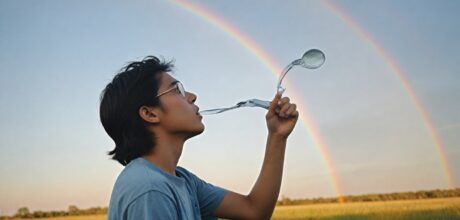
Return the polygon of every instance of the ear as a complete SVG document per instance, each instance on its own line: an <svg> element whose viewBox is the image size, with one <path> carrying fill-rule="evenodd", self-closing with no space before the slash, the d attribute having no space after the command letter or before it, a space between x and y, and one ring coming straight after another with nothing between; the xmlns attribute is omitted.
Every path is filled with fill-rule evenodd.
<svg viewBox="0 0 460 220"><path fill-rule="evenodd" d="M152 123L158 123L160 122L159 113L160 110L157 109L153 107L143 106L142 105L139 109L139 115L144 121Z"/></svg>

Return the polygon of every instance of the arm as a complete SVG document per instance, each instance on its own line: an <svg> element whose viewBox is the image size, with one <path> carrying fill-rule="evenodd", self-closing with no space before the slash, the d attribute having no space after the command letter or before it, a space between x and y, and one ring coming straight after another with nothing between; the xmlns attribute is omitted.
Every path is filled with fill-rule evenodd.
<svg viewBox="0 0 460 220"><path fill-rule="evenodd" d="M261 171L256 182L248 196L229 191L225 196L222 202L214 212L215 216L234 219L269 219L273 213L279 193L281 184L287 138L292 131L295 125L299 115L296 109L296 104L289 104L289 98L286 97L282 99L280 94L277 94L272 102L266 117L267 125L269 133L268 134L265 155Z"/></svg>

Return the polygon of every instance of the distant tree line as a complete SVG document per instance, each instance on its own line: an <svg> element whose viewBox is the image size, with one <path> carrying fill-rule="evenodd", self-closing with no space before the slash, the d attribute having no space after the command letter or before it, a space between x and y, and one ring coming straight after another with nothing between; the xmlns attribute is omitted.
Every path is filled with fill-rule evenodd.
<svg viewBox="0 0 460 220"><path fill-rule="evenodd" d="M440 190L433 190L410 192L403 192L380 194L351 195L341 197L346 202L364 202L381 201L404 200L428 199L437 198L460 197L460 188L454 188L456 189ZM300 199L292 199L283 196L277 203L277 205L300 205L309 204L332 203L339 203L339 197L324 198Z"/></svg>
<svg viewBox="0 0 460 220"><path fill-rule="evenodd" d="M460 187L455 189L443 190L434 190L410 192L404 192L381 194L352 195L341 197L347 202L361 202L382 201L403 200L426 199L437 198L460 197ZM66 211L35 211L31 212L27 207L20 207L13 216L0 216L0 220L3 220L15 218L43 218L67 216L94 215L107 214L108 208L106 207L94 207L86 209L80 209L74 205L70 205ZM331 203L338 203L340 199L336 197L326 198L300 199L292 199L283 196L282 199L277 202L277 205L299 205L308 204Z"/></svg>
<svg viewBox="0 0 460 220"><path fill-rule="evenodd" d="M57 211L39 211L41 210L31 212L27 207L22 207L18 209L16 213L12 216L0 216L0 220L16 218L43 218L56 217L69 216L92 215L107 214L107 207L94 207L86 209L80 209L76 206L74 205L70 205L68 209L69 210Z"/></svg>

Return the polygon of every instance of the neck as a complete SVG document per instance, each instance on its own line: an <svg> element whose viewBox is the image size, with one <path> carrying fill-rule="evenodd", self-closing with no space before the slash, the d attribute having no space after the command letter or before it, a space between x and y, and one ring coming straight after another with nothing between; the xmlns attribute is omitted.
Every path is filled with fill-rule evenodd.
<svg viewBox="0 0 460 220"><path fill-rule="evenodd" d="M162 170L176 177L175 171L180 157L182 152L184 143L186 139L171 135L161 135L163 136L158 136L155 139L156 142L153 151L149 154L142 157L155 165Z"/></svg>

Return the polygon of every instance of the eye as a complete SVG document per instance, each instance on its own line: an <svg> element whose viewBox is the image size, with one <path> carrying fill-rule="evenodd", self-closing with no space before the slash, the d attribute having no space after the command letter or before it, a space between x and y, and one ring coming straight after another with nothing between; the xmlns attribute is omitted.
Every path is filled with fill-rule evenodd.
<svg viewBox="0 0 460 220"><path fill-rule="evenodd" d="M175 88L175 92L177 93L181 93L179 87L177 85Z"/></svg>

